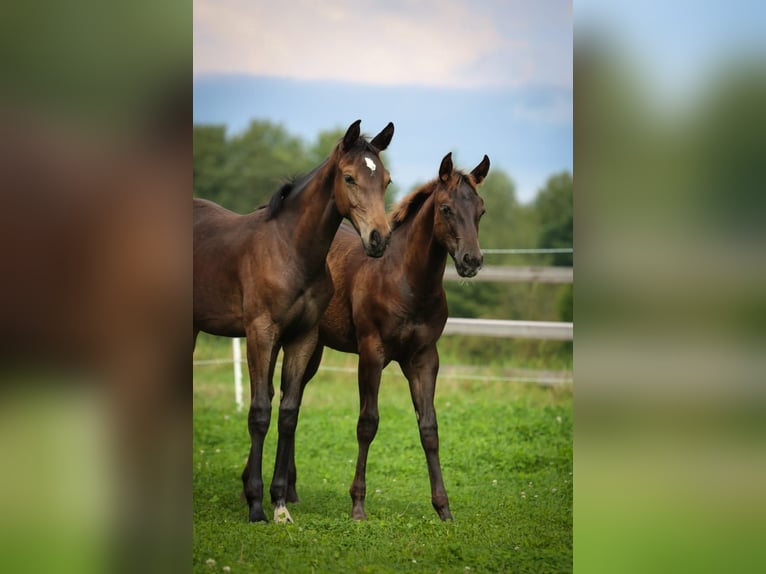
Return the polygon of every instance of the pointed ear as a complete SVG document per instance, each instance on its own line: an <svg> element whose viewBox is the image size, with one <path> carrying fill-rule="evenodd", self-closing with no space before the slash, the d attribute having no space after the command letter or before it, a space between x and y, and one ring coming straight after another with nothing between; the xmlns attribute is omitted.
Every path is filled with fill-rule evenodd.
<svg viewBox="0 0 766 574"><path fill-rule="evenodd" d="M483 159L474 169L471 173L477 185L481 183L484 180L488 173L490 165L490 160L486 154Z"/></svg>
<svg viewBox="0 0 766 574"><path fill-rule="evenodd" d="M377 135L373 139L370 143L376 148L380 151L385 150L389 145L394 133L394 124L390 121L387 126Z"/></svg>
<svg viewBox="0 0 766 574"><path fill-rule="evenodd" d="M357 120L350 125L346 133L343 138L342 142L343 152L348 151L358 139L360 135L360 126L361 120Z"/></svg>
<svg viewBox="0 0 766 574"><path fill-rule="evenodd" d="M441 163L439 170L439 179L444 182L447 182L451 176L453 169L453 165L451 155L451 151L445 155Z"/></svg>

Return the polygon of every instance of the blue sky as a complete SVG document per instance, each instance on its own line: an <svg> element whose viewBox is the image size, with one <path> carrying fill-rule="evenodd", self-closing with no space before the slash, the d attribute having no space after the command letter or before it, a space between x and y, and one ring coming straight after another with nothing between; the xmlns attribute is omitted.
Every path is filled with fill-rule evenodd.
<svg viewBox="0 0 766 574"><path fill-rule="evenodd" d="M436 176L441 158L451 150L459 168L472 169L487 153L494 168L502 169L516 181L518 199L529 201L552 173L572 168L572 1L501 2L438 0L403 1L283 0L277 3L239 0L194 0L194 120L198 123L224 123L232 134L245 129L251 119L266 119L283 124L289 131L312 141L320 130L343 128L361 118L363 131L373 136L391 120L397 128L386 158L393 177L402 191Z"/></svg>

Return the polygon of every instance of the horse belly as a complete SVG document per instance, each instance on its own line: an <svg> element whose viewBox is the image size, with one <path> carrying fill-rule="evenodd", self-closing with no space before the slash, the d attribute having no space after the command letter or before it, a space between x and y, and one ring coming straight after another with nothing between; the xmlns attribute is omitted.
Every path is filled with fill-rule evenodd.
<svg viewBox="0 0 766 574"><path fill-rule="evenodd" d="M237 284L227 280L224 274L216 273L212 270L203 279L198 277L195 269L195 277L193 293L193 320L195 328L214 335L234 337L244 336L244 325L242 313L242 294Z"/></svg>
<svg viewBox="0 0 766 574"><path fill-rule="evenodd" d="M345 298L339 297L337 291L322 316L320 324L320 342L324 345L342 352L358 353L357 337L350 306Z"/></svg>

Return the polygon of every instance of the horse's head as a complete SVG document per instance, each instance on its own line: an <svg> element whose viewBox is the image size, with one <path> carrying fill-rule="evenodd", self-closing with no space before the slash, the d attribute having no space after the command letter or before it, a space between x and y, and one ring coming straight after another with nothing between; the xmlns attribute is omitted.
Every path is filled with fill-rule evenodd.
<svg viewBox="0 0 766 574"><path fill-rule="evenodd" d="M379 157L379 153L387 148L393 136L394 126L391 122L376 136L369 143L360 134L360 120L356 120L349 128L334 152L337 167L334 184L334 195L337 208L341 215L348 218L361 237L366 254L375 257L382 256L388 244L391 232L385 210L384 197L385 191L391 180L390 175Z"/></svg>
<svg viewBox="0 0 766 574"><path fill-rule="evenodd" d="M436 237L447 249L454 261L458 274L463 277L474 277L483 264L483 258L479 244L478 234L479 222L485 211L483 199L478 195L476 188L485 178L489 170L490 161L486 155L477 167L468 175L454 169L450 152L441 161L437 183L434 193L434 208L435 214L434 233Z"/></svg>

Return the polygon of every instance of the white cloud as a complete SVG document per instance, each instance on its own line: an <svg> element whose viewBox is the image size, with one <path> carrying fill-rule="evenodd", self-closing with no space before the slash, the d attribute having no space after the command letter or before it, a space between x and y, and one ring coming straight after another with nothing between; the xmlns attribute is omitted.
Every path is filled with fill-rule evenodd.
<svg viewBox="0 0 766 574"><path fill-rule="evenodd" d="M452 0L423 0L419 2L332 0L281 0L277 2L237 0L194 0L194 74L229 73L268 75L305 79L335 80L384 85L401 84L473 88L541 84L571 87L571 3L549 2L544 10L538 9L542 2L491 2L482 8L483 2ZM562 49L569 53L568 57L561 58Z"/></svg>

